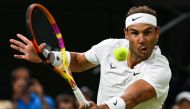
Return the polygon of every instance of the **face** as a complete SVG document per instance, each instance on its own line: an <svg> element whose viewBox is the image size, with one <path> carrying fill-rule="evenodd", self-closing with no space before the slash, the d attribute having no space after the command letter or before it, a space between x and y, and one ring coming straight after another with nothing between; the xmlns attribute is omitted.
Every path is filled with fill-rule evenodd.
<svg viewBox="0 0 190 109"><path fill-rule="evenodd" d="M25 94L23 93L28 93L29 92L29 88L28 81L30 77L29 72L25 69L21 68L21 69L16 70L14 77L14 80L12 81L13 83L13 90L20 93Z"/></svg>
<svg viewBox="0 0 190 109"><path fill-rule="evenodd" d="M179 109L190 109L190 102L186 100L183 100L179 105L179 107L178 105Z"/></svg>
<svg viewBox="0 0 190 109"><path fill-rule="evenodd" d="M63 102L63 101L59 103L58 108L59 109L74 109L74 107L72 103L70 102Z"/></svg>
<svg viewBox="0 0 190 109"><path fill-rule="evenodd" d="M137 23L139 24L134 24L128 27L129 28L125 30L125 38L129 40L129 47L131 56L136 56L134 57L138 58L142 60L146 60L149 56L150 58L150 56L159 37L160 32L159 29L160 28L156 28L148 24L147 24Z"/></svg>
<svg viewBox="0 0 190 109"><path fill-rule="evenodd" d="M33 79L32 84L30 88L32 92L34 92L39 95L43 95L43 88L41 84L40 84L38 80L34 80Z"/></svg>
<svg viewBox="0 0 190 109"><path fill-rule="evenodd" d="M18 69L17 73L16 71L15 79L23 79L27 80L31 77L30 76L27 70L25 69Z"/></svg>

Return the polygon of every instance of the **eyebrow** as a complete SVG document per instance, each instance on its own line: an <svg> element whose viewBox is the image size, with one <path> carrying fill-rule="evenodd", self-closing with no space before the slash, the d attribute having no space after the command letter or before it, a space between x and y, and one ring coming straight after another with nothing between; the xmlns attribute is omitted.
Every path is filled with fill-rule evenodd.
<svg viewBox="0 0 190 109"><path fill-rule="evenodd" d="M136 29L131 29L128 31L139 31Z"/></svg>
<svg viewBox="0 0 190 109"><path fill-rule="evenodd" d="M153 30L153 28L151 27L149 27L145 29L142 31ZM128 31L139 31L139 30L132 28Z"/></svg>
<svg viewBox="0 0 190 109"><path fill-rule="evenodd" d="M149 30L153 30L153 28L151 27L146 28L144 31Z"/></svg>

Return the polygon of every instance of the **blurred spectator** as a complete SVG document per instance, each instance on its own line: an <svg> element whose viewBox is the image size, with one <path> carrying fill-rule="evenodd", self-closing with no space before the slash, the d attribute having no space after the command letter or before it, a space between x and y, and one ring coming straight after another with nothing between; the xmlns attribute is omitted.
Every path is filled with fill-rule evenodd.
<svg viewBox="0 0 190 109"><path fill-rule="evenodd" d="M76 101L74 97L68 94L61 94L56 97L57 109L77 109Z"/></svg>
<svg viewBox="0 0 190 109"><path fill-rule="evenodd" d="M13 102L16 109L54 109L54 104L53 100L48 97L44 96L43 91L43 89L40 84L37 80L31 80L30 78L30 74L28 69L24 67L20 67L14 70L13 69L12 75L13 93Z"/></svg>
<svg viewBox="0 0 190 109"><path fill-rule="evenodd" d="M83 93L86 99L86 100L91 101L93 101L93 93L91 89L86 86L84 86L80 88L82 93Z"/></svg>
<svg viewBox="0 0 190 109"><path fill-rule="evenodd" d="M13 93L13 102L15 107L19 109L20 109L20 107L19 102L21 98L24 101L29 102L30 95L29 88L29 83L30 75L28 69L24 67L20 67L12 71L12 76L11 74L12 79Z"/></svg>
<svg viewBox="0 0 190 109"><path fill-rule="evenodd" d="M0 100L0 109L13 109L13 104L9 101L2 100L1 102Z"/></svg>
<svg viewBox="0 0 190 109"><path fill-rule="evenodd" d="M184 91L184 92L179 93L176 98L176 104L174 105L172 109L190 109L190 92L188 92Z"/></svg>
<svg viewBox="0 0 190 109"><path fill-rule="evenodd" d="M31 82L31 89L30 87L31 91L31 92L36 93L34 94L38 95L41 100L40 102L44 105L41 105L44 107L41 109L54 109L55 108L55 104L54 100L50 97L44 94L43 88L39 81L36 79L32 79Z"/></svg>
<svg viewBox="0 0 190 109"><path fill-rule="evenodd" d="M12 71L11 77L13 84L17 79L21 79L28 80L30 79L30 74L29 70L25 67L19 67L17 68Z"/></svg>

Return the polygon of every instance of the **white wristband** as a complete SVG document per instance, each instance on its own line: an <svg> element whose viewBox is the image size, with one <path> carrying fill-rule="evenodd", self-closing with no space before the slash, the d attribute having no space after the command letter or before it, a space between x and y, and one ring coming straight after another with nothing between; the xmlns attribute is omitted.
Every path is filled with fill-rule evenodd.
<svg viewBox="0 0 190 109"><path fill-rule="evenodd" d="M110 109L125 109L126 107L125 101L120 97L114 97L105 102L105 104L107 104L109 108Z"/></svg>
<svg viewBox="0 0 190 109"><path fill-rule="evenodd" d="M62 64L62 56L61 52L54 51L50 51L54 54L54 61L52 63L53 66L58 67ZM66 51L66 55L68 64L70 64L71 59L70 52Z"/></svg>

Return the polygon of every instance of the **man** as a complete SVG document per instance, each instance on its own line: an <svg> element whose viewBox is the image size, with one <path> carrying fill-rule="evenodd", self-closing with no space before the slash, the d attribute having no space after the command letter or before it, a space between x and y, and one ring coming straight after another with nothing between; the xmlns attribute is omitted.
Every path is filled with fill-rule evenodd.
<svg viewBox="0 0 190 109"><path fill-rule="evenodd" d="M172 109L190 109L190 92L185 91L180 93L179 93L176 98L176 103L173 107Z"/></svg>
<svg viewBox="0 0 190 109"><path fill-rule="evenodd" d="M34 81L35 80L31 81L30 76L29 70L27 68L23 67L19 67L15 69L14 69L12 73L12 77L13 91L13 103L15 108L18 109L55 109L55 105L53 100L48 96L45 96L43 92L42 87L37 84L40 84Z"/></svg>
<svg viewBox="0 0 190 109"><path fill-rule="evenodd" d="M97 101L98 106L92 102L90 108L93 109L151 109L161 109L164 102L167 96L169 87L169 83L171 76L171 72L169 66L168 60L162 55L159 48L156 44L159 38L160 30L157 26L156 12L150 8L146 6L142 6L138 7L134 7L129 10L128 15L126 19L124 33L125 31L125 39L109 39L105 40L94 46L91 49L84 53L80 53L72 52L66 54L70 63L70 67L73 72L81 72L96 66L100 64L101 68L100 80ZM25 44L16 40L12 39L10 40L12 48L21 52L25 55L15 55L15 57L21 59L25 59L34 62L41 62L41 59L34 54L33 54L28 51L34 51L31 42L23 36L19 34L18 37L23 40ZM121 46L123 46L129 49L129 56L127 61L118 62L114 57L113 54L114 49ZM54 52L54 54L59 56L61 54ZM46 44L42 44L42 50ZM81 105L81 109L85 106Z"/></svg>
<svg viewBox="0 0 190 109"><path fill-rule="evenodd" d="M69 94L59 94L56 98L57 109L76 109L77 107L76 101L74 97Z"/></svg>
<svg viewBox="0 0 190 109"><path fill-rule="evenodd" d="M29 98L29 85L28 83L30 82L28 82L30 78L30 73L28 69L24 67L19 67L15 69L14 69L11 74L12 85L13 89L13 102L16 108L17 106L17 108L21 106L18 103L18 99L25 99Z"/></svg>
<svg viewBox="0 0 190 109"><path fill-rule="evenodd" d="M83 86L79 88L81 89L81 91L86 99L88 101L92 101L93 99L93 94L92 90L88 87L87 86Z"/></svg>

